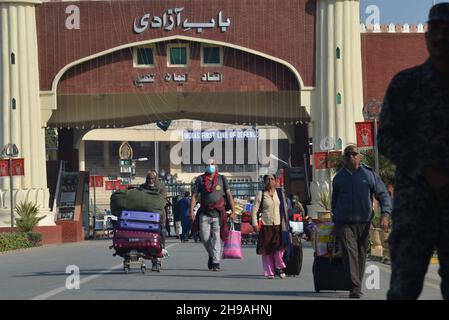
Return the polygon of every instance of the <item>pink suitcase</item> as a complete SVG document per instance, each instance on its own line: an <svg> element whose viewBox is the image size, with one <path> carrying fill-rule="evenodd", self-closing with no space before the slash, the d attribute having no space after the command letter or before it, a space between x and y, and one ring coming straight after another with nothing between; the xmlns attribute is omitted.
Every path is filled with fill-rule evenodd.
<svg viewBox="0 0 449 320"><path fill-rule="evenodd" d="M131 250L136 250L139 252L144 253L148 257L163 257L162 250L161 237L158 233L141 231L123 230L116 230L113 237L113 247L118 255L123 256Z"/></svg>

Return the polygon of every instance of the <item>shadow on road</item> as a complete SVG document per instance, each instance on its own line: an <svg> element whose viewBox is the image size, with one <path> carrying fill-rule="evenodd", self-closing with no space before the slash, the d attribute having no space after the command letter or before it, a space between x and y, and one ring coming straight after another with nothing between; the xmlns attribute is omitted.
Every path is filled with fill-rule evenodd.
<svg viewBox="0 0 449 320"><path fill-rule="evenodd" d="M220 295L232 295L275 296L290 297L294 298L307 297L317 299L336 299L347 298L344 292L336 292L316 293L312 291L247 291L241 290L237 291L231 290L213 290L209 289L205 290L194 289L190 290L180 289L97 289L94 291L109 292L131 292L140 293L179 294L198 295L202 294L210 297L215 296L218 300ZM205 299L202 297L198 297L198 299ZM164 297L163 299L168 299Z"/></svg>
<svg viewBox="0 0 449 320"><path fill-rule="evenodd" d="M147 270L146 276L153 276L175 278L215 278L227 279L225 278L234 279L258 279L265 280L263 276L259 275L243 274L226 274L222 272L213 272L209 270L205 269L172 269L168 268L164 269L160 273ZM80 276L86 276L97 275L101 273L102 276L121 275L125 275L121 267L105 273L106 269L98 269L80 270ZM59 270L57 271L53 271L37 272L29 274L15 275L13 277L19 278L30 277L53 276L67 276L68 274ZM131 273L142 274L137 267L131 268ZM179 274L179 272L202 272L202 274ZM174 271L178 274L170 273Z"/></svg>

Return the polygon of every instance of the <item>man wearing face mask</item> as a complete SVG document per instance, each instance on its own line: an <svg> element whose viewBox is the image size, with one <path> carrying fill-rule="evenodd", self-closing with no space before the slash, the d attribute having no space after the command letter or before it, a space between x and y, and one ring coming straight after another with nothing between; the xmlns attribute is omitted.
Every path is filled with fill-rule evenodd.
<svg viewBox="0 0 449 320"><path fill-rule="evenodd" d="M449 2L442 2L432 7L429 13L428 30L425 36L429 58L424 64L402 71L393 78L386 93L380 116L380 126L377 139L380 151L396 165L396 179L394 205L392 216L392 229L389 240L392 274L388 299L417 299L421 293L429 262L434 251L437 251L440 263L441 291L444 299L449 301L449 141Z"/></svg>
<svg viewBox="0 0 449 320"><path fill-rule="evenodd" d="M203 244L209 256L208 261L208 266L209 270L220 271L221 241L225 240L228 232L227 223L227 215L225 207L225 201L227 200L232 209L231 219L235 219L236 217L233 199L226 177L218 173L218 169L213 160L209 160L207 168L205 173L196 179L192 192L192 197L190 207L190 215L192 222L195 221L195 216L194 209L198 196L201 204L198 212L200 233Z"/></svg>

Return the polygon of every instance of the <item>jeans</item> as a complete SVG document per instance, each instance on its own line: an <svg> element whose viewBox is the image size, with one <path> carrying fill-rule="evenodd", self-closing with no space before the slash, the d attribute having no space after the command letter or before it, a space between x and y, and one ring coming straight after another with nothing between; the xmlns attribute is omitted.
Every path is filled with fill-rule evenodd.
<svg viewBox="0 0 449 320"><path fill-rule="evenodd" d="M220 228L219 217L213 218L203 213L200 217L200 235L204 246L209 255L213 259L213 263L219 263L221 256L221 249Z"/></svg>

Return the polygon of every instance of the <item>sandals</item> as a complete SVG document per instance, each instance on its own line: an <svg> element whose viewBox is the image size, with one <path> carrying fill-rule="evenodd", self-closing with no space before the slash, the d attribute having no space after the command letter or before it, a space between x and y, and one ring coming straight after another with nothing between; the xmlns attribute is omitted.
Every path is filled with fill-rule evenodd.
<svg viewBox="0 0 449 320"><path fill-rule="evenodd" d="M276 275L280 277L282 279L283 279L287 276L286 275L283 270L284 269L276 269Z"/></svg>

